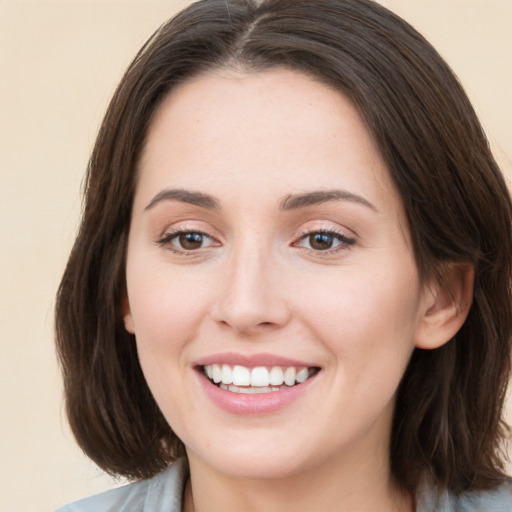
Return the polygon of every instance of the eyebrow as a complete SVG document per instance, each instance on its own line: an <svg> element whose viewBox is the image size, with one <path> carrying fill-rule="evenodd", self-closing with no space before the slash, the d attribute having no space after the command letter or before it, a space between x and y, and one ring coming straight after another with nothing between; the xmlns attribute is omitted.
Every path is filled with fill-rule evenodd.
<svg viewBox="0 0 512 512"><path fill-rule="evenodd" d="M145 208L145 211L151 209L161 202L173 200L182 202L208 209L219 209L219 203L213 196L199 192L182 189L164 189L157 194L148 204Z"/></svg>
<svg viewBox="0 0 512 512"><path fill-rule="evenodd" d="M372 203L362 196L343 190L327 190L325 191L315 191L301 194L287 195L281 202L279 208L283 211L288 211L320 204L325 202L342 200L357 203L365 206L374 211L379 211Z"/></svg>
<svg viewBox="0 0 512 512"><path fill-rule="evenodd" d="M300 194L287 195L280 203L278 208L282 211L289 211L316 205L331 201L345 200L363 205L377 212L377 208L370 202L362 196L343 190L328 190L326 191L316 191ZM163 201L178 201L208 209L220 209L219 201L211 195L199 192L182 189L164 189L157 194L148 204L145 208L145 212Z"/></svg>

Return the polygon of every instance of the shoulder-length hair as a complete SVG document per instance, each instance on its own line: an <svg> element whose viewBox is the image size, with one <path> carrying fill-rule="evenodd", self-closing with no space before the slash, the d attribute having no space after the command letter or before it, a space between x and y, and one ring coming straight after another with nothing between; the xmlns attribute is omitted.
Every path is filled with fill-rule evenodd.
<svg viewBox="0 0 512 512"><path fill-rule="evenodd" d="M125 259L132 204L137 178L137 165L151 119L164 97L176 86L203 72L232 66L249 72L281 67L296 70L337 89L354 103L377 145L405 207L420 276L425 280L440 275L446 262L467 262L475 268L474 300L466 322L453 340L435 351L416 349L398 390L391 444L391 469L401 487L413 492L425 476L452 492L493 487L503 480L503 440L506 432L501 414L510 370L511 312L511 206L509 194L473 109L452 71L427 41L402 19L370 0L205 0L195 3L160 28L141 49L123 77L108 108L88 166L82 222L59 289L56 310L56 339L64 378L67 413L73 432L83 450L105 471L135 479L151 477L185 452L182 444L166 422L152 396L139 366L134 337L124 330L121 305L125 294Z"/></svg>

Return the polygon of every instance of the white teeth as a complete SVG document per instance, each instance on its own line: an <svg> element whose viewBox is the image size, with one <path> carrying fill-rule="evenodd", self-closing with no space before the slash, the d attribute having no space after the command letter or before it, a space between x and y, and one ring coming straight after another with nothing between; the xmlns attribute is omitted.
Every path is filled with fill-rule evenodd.
<svg viewBox="0 0 512 512"><path fill-rule="evenodd" d="M238 393L247 394L256 394L257 392L257 388L251 387L242 387L238 388Z"/></svg>
<svg viewBox="0 0 512 512"><path fill-rule="evenodd" d="M225 364L223 366L222 364L221 379L222 383L226 384L230 384L233 382L232 371L230 366Z"/></svg>
<svg viewBox="0 0 512 512"><path fill-rule="evenodd" d="M299 383L306 381L309 376L309 370L306 368L301 368L296 374L295 380Z"/></svg>
<svg viewBox="0 0 512 512"><path fill-rule="evenodd" d="M281 387L238 387L234 385L226 385L221 383L219 387L225 390L236 393L245 394L260 394L273 392L280 391Z"/></svg>
<svg viewBox="0 0 512 512"><path fill-rule="evenodd" d="M236 365L238 366L234 366L232 374L232 381L234 385L239 386L250 386L250 381L251 377L250 370L245 367Z"/></svg>
<svg viewBox="0 0 512 512"><path fill-rule="evenodd" d="M203 370L207 377L215 383L220 384L222 388L241 393L255 393L279 390L281 386L285 385L289 387L298 384L305 382L314 372L313 368L302 367L298 368L294 367L274 367L268 368L263 366L251 368L252 369L239 365L232 367L227 364L213 364L204 366Z"/></svg>
<svg viewBox="0 0 512 512"><path fill-rule="evenodd" d="M278 386L282 385L284 381L284 377L283 370L279 367L273 367L270 372L269 377L269 383L274 386Z"/></svg>
<svg viewBox="0 0 512 512"><path fill-rule="evenodd" d="M214 382L217 383L221 382L222 379L221 368L218 364L213 364L212 367L212 377Z"/></svg>
<svg viewBox="0 0 512 512"><path fill-rule="evenodd" d="M294 367L288 367L285 371L284 376L284 380L287 386L293 386L295 383L296 371Z"/></svg>
<svg viewBox="0 0 512 512"><path fill-rule="evenodd" d="M251 372L251 386L255 387L267 387L270 383L270 378L268 370L264 367L254 367Z"/></svg>

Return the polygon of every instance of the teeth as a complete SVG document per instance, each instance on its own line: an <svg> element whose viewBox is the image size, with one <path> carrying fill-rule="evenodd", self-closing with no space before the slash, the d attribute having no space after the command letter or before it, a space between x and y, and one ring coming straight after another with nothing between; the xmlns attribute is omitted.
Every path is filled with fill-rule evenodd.
<svg viewBox="0 0 512 512"><path fill-rule="evenodd" d="M302 383L302 382L306 381L309 376L309 370L306 368L301 368L300 370L296 372L296 374L295 378L298 383Z"/></svg>
<svg viewBox="0 0 512 512"><path fill-rule="evenodd" d="M237 386L250 386L250 382L251 376L250 371L248 368L241 366L234 366L232 374L232 383ZM224 384L229 384L228 382Z"/></svg>
<svg viewBox="0 0 512 512"><path fill-rule="evenodd" d="M222 383L218 386L225 390L232 392L244 394L259 394L268 393L276 391L280 391L281 387L240 387L233 385L227 385Z"/></svg>
<svg viewBox="0 0 512 512"><path fill-rule="evenodd" d="M285 370L284 376L284 380L287 386L293 386L295 382L296 372L295 368L294 367L290 367Z"/></svg>
<svg viewBox="0 0 512 512"><path fill-rule="evenodd" d="M221 368L218 364L214 364L213 366L212 364L212 374L213 380L216 384L217 383L221 382L222 378Z"/></svg>
<svg viewBox="0 0 512 512"><path fill-rule="evenodd" d="M221 379L222 383L227 384L231 384L233 381L232 371L230 366L225 364L223 366L222 364Z"/></svg>
<svg viewBox="0 0 512 512"><path fill-rule="evenodd" d="M251 369L243 366L237 365L233 367L227 364L213 364L204 366L203 370L207 377L222 388L231 391L241 393L261 393L279 390L281 386L285 385L289 387L305 382L314 372L314 368L278 367L267 368L262 366Z"/></svg>
<svg viewBox="0 0 512 512"><path fill-rule="evenodd" d="M279 367L273 367L270 372L269 376L269 380L271 385L276 386L282 385L284 381L284 377L283 370Z"/></svg>
<svg viewBox="0 0 512 512"><path fill-rule="evenodd" d="M267 387L270 383L270 378L268 370L264 367L254 367L251 372L251 386L256 387Z"/></svg>

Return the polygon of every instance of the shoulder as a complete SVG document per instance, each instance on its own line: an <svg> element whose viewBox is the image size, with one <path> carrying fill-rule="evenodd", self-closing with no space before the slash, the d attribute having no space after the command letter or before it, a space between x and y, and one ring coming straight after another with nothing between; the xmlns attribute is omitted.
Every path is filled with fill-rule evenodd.
<svg viewBox="0 0 512 512"><path fill-rule="evenodd" d="M504 484L496 489L489 491L470 492L456 498L452 496L452 501L456 506L453 508L454 512L478 512L482 511L491 512L512 512L512 486L509 484Z"/></svg>
<svg viewBox="0 0 512 512"><path fill-rule="evenodd" d="M188 468L186 459L179 459L163 472L150 479L130 484L95 495L72 503L60 508L55 512L177 512L181 511L183 490L188 476Z"/></svg>
<svg viewBox="0 0 512 512"><path fill-rule="evenodd" d="M453 495L447 492L437 493L431 489L424 491L418 500L418 504L417 508L418 512L512 512L512 486L509 482L495 489L486 491L471 491L458 496Z"/></svg>

